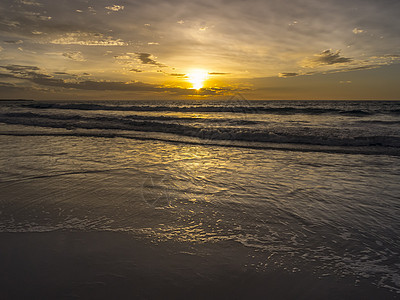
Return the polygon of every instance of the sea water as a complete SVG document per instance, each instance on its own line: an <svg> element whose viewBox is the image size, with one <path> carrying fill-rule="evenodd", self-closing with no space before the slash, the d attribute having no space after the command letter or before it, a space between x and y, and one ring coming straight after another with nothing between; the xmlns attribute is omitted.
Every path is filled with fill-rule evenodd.
<svg viewBox="0 0 400 300"><path fill-rule="evenodd" d="M254 254L254 262L246 267L262 273L272 266L290 273L301 272L312 273L319 277L336 276L341 278L351 276L358 281L367 281L396 295L400 293L400 160L400 102L352 101L249 101L240 97L225 101L182 101L2 102L0 108L0 192L0 232L39 232L62 231L97 232L122 232L157 243L184 243L217 247L222 243L232 249L244 247Z"/></svg>

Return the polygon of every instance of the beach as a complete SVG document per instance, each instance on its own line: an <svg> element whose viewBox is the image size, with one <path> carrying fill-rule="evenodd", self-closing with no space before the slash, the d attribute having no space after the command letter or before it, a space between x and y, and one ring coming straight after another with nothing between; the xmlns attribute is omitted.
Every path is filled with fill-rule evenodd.
<svg viewBox="0 0 400 300"><path fill-rule="evenodd" d="M398 102L250 102L240 101L231 103L197 102L90 102L38 102L2 104L0 139L3 146L0 151L1 174L0 229L1 289L6 299L181 299L190 298L198 299L398 299L400 294L399 235L400 231L399 204L400 185L399 114Z"/></svg>
<svg viewBox="0 0 400 300"><path fill-rule="evenodd" d="M367 283L357 282L356 277L346 278L335 276L323 277L307 272L288 272L272 266L262 271L258 271L250 265L257 261L245 247L238 249L227 243L212 246L204 245L195 246L185 243L178 246L167 242L154 244L138 240L125 233L116 233L94 232L90 233L74 232L50 232L40 233L1 234L2 245L1 254L1 279L2 295L7 299L106 299L114 298L123 299L201 299L311 299L371 299L375 298L396 299L396 295L386 290ZM262 258L262 254L258 253L256 258Z"/></svg>

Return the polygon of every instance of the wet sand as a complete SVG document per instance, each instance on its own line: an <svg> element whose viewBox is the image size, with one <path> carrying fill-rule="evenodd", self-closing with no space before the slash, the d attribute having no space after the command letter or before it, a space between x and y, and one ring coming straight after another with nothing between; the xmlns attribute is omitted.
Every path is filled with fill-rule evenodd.
<svg viewBox="0 0 400 300"><path fill-rule="evenodd" d="M271 266L260 271L250 266L252 258L245 247L231 247L230 241L205 245L181 244L165 242L156 244L137 238L127 233L103 232L55 232L41 233L0 233L0 287L2 299L396 299L396 294L367 283L360 287L355 278L319 278L310 271L293 273Z"/></svg>

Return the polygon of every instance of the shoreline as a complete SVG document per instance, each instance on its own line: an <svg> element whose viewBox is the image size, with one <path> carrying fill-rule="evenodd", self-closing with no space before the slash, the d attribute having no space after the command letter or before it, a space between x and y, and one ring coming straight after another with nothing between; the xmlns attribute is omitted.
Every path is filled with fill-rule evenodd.
<svg viewBox="0 0 400 300"><path fill-rule="evenodd" d="M250 251L245 247L230 247L229 242L202 244L198 245L186 243L166 242L155 244L147 240L138 239L128 233L96 232L75 232L56 231L41 233L0 233L1 294L5 299L174 299L270 299L398 299L399 295L365 282L358 283L352 277L342 278L320 278L311 272L302 272L292 273L273 266L261 272L244 266L242 260Z"/></svg>

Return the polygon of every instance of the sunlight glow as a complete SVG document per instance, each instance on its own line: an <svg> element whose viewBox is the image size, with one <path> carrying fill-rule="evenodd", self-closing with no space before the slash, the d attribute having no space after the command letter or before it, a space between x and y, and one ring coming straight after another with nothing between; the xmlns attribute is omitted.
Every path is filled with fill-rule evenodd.
<svg viewBox="0 0 400 300"><path fill-rule="evenodd" d="M196 69L191 71L187 74L188 81L192 84L193 88L194 89L198 90L204 87L204 81L207 80L208 76L208 72L204 70L200 69Z"/></svg>

